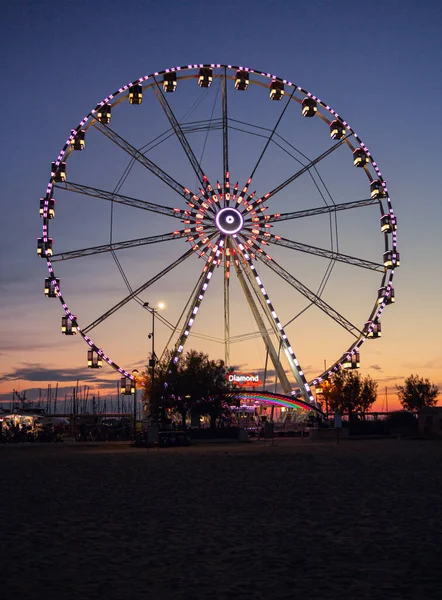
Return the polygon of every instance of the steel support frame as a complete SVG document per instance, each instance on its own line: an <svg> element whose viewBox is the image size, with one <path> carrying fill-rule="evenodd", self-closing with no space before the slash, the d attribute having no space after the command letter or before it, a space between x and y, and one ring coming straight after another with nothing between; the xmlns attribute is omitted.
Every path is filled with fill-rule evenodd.
<svg viewBox="0 0 442 600"><path fill-rule="evenodd" d="M228 121L227 88L227 80L226 67L224 67L224 75L222 79L222 119L223 141L223 190L225 201L225 206L229 206L230 202L230 183L229 170L228 147Z"/></svg>
<svg viewBox="0 0 442 600"><path fill-rule="evenodd" d="M265 200L266 201L281 191L286 187L321 161L332 153L346 142L348 137L351 137L352 133L348 135L317 157L304 166L290 177L275 188L268 192L263 196L251 203L249 209L252 210Z"/></svg>
<svg viewBox="0 0 442 600"><path fill-rule="evenodd" d="M161 361L165 355L167 350L171 344L172 340L174 340L183 318L186 312L187 306L194 306L196 301L196 295L198 287L202 284L205 275L204 271L202 271L191 293L189 298L184 307L174 326L172 326L172 330L170 335L165 345L161 355L160 360ZM185 318L185 322L189 322L191 310L190 308L187 313ZM193 336L197 336L198 334L193 333Z"/></svg>
<svg viewBox="0 0 442 600"><path fill-rule="evenodd" d="M211 250L209 258L203 270L205 276L202 280L195 293L193 302L190 306L188 313L176 345L168 367L168 373L171 373L173 368L177 363L192 329L196 316L211 280L214 270L218 263L219 258L225 243L225 235L220 235L216 243Z"/></svg>
<svg viewBox="0 0 442 600"><path fill-rule="evenodd" d="M116 242L93 247L55 254L52 257L52 262L58 262L63 260L67 260L119 250L163 242L186 237L191 237L196 233L195 226L183 230L149 237L130 240L122 242ZM213 233L213 229L208 229L207 234L209 235Z"/></svg>
<svg viewBox="0 0 442 600"><path fill-rule="evenodd" d="M277 336L281 343L284 349L287 360L300 390L298 394L302 395L306 402L315 406L315 401L308 383L291 345L264 286L261 280L247 248L239 240L237 246L240 255L250 269L262 295L268 307L267 311L276 325L277 331Z"/></svg>
<svg viewBox="0 0 442 600"><path fill-rule="evenodd" d="M183 220L187 211L180 209L176 209L124 195L72 182L67 181L63 183L56 183L55 188L63 190L73 192L92 197L103 199L108 201L141 209L156 213L174 217Z"/></svg>
<svg viewBox="0 0 442 600"><path fill-rule="evenodd" d="M224 257L224 283L223 287L224 297L224 339L225 361L225 367L231 367L230 358L230 284L231 262L231 247L230 240L227 236L225 244Z"/></svg>
<svg viewBox="0 0 442 600"><path fill-rule="evenodd" d="M352 256L329 250L297 242L272 234L271 233L269 238L266 238L269 243L285 247L313 255L341 262L374 271L381 272L385 271L384 265L382 264Z"/></svg>
<svg viewBox="0 0 442 600"><path fill-rule="evenodd" d="M194 195L186 188L174 179L167 173L128 142L109 127L95 119L94 124L93 122L94 127L128 154L160 179L187 201Z"/></svg>
<svg viewBox="0 0 442 600"><path fill-rule="evenodd" d="M243 260L243 272L248 281L249 286L253 291L270 325L270 330L279 338L279 330L273 318L269 309L269 306L260 290L252 270L250 269L249 265L246 260Z"/></svg>
<svg viewBox="0 0 442 600"><path fill-rule="evenodd" d="M242 270L240 265L235 263L236 274L257 325L268 354L270 357L280 381L285 394L290 394L292 390L292 386L289 381L272 342L264 321L260 312L244 275L244 269ZM248 265L245 265L245 269L248 269Z"/></svg>
<svg viewBox="0 0 442 600"><path fill-rule="evenodd" d="M370 198L361 200L336 204L297 211L292 212L269 215L267 222L283 221L330 213L373 205L374 204L379 204L379 200Z"/></svg>

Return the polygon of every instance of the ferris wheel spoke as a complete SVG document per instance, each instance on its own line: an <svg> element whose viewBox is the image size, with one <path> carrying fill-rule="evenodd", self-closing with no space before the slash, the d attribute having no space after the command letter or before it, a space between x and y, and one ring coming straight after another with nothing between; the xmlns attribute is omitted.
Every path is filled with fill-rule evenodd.
<svg viewBox="0 0 442 600"><path fill-rule="evenodd" d="M218 263L225 241L224 235L220 235L217 240L216 244L212 248L206 264L203 270L204 275L199 284L194 295L193 301L190 306L185 322L171 358L168 369L169 373L173 367L177 363L194 324L195 319L213 275L214 270Z"/></svg>
<svg viewBox="0 0 442 600"><path fill-rule="evenodd" d="M278 127L289 105L296 90L296 86L292 92L290 96L288 97L286 102L274 126L258 159L251 173L250 178L253 178L257 169L263 158L269 146L272 141Z"/></svg>
<svg viewBox="0 0 442 600"><path fill-rule="evenodd" d="M306 286L297 279L290 273L278 264L273 258L269 260L261 253L256 253L256 258L265 264L299 292L352 335L357 339L361 333L361 331L337 311L333 308Z"/></svg>
<svg viewBox="0 0 442 600"><path fill-rule="evenodd" d="M339 141L320 155L318 156L300 169L293 175L280 184L275 188L261 197L249 204L247 210L250 211L258 205L274 196L302 175L307 172L316 165L330 155L337 149L343 145L352 134L353 133L349 133Z"/></svg>
<svg viewBox="0 0 442 600"><path fill-rule="evenodd" d="M179 328L179 326L190 305L194 303L194 299L196 299L196 292L198 287L205 277L205 270L203 270L193 289L192 290L188 300L185 305L175 325L169 324L169 328L172 332L163 350L160 361L163 358L172 340ZM193 332L192 336L198 338L220 343L224 342L219 338L205 334L201 334ZM216 232L207 238L209 243L216 235ZM195 245L192 249L196 250L199 246ZM191 315L187 314L187 323ZM207 242L201 245L204 248L207 244Z"/></svg>
<svg viewBox="0 0 442 600"><path fill-rule="evenodd" d="M195 232L196 227L186 228L187 229L164 234L143 238L128 240L123 242L111 243L93 247L69 251L52 255L52 262L67 260L93 255L146 245L168 241L185 237L190 238Z"/></svg>
<svg viewBox="0 0 442 600"><path fill-rule="evenodd" d="M243 264L239 261L234 262L235 271L258 328L258 332L241 336L231 341L243 341L257 337L261 337L268 352L282 386L284 393L290 394L292 387L289 381L270 337L273 332L278 336L278 331L274 332L274 327L268 328L266 325L253 296L252 289L266 315L268 307L259 289L256 290L257 285L252 272L247 263ZM249 286L247 282L246 277L249 281ZM272 324L273 319L269 318Z"/></svg>
<svg viewBox="0 0 442 600"><path fill-rule="evenodd" d="M227 76L226 66L224 68L224 73L222 79L222 120L223 142L223 184L224 206L229 206L230 202L230 184L229 161L229 154L228 131L229 127L228 120L228 99ZM226 356L227 358L227 351Z"/></svg>
<svg viewBox="0 0 442 600"><path fill-rule="evenodd" d="M368 198L366 199L351 202L341 203L309 209L287 213L276 214L257 217L257 220L264 220L267 222L282 221L295 219L324 214L334 213L340 211L369 206L380 203L378 199Z"/></svg>
<svg viewBox="0 0 442 600"><path fill-rule="evenodd" d="M304 244L283 238L269 233L266 242L289 248L306 253L322 257L327 259L334 260L359 267L383 273L385 270L385 265L371 261L332 251L326 249Z"/></svg>
<svg viewBox="0 0 442 600"><path fill-rule="evenodd" d="M261 136L266 138L266 143L255 165L249 178L237 198L237 206L242 204L247 193L251 182L258 167L265 154L266 151L272 141L278 126L286 110L287 109L296 89L295 88L286 103L274 127L270 132L270 136ZM255 202L250 202L254 195L254 193L248 197L248 202L243 204L248 208L246 209L249 213L254 208L255 204L260 204L263 200L260 198ZM269 196L268 194L265 197L266 200Z"/></svg>
<svg viewBox="0 0 442 600"><path fill-rule="evenodd" d="M162 360L166 353L171 343L179 328L180 324L194 297L197 289L205 275L204 271L202 271L195 285L192 290L188 299L183 309L176 322L176 324L171 327L172 330L168 339L163 349L162 353L160 357L160 361Z"/></svg>
<svg viewBox="0 0 442 600"><path fill-rule="evenodd" d="M95 119L93 126L104 135L152 173L165 183L187 201L192 197L192 193L162 169L113 130L107 125L96 120Z"/></svg>
<svg viewBox="0 0 442 600"><path fill-rule="evenodd" d="M226 366L230 366L230 345L231 341L230 330L230 284L231 262L231 243L229 238L227 238L225 244L223 267L224 275L223 291L224 299L224 339L225 361Z"/></svg>
<svg viewBox="0 0 442 600"><path fill-rule="evenodd" d="M63 183L57 183L55 187L63 190L82 194L87 196L94 197L129 206L181 219L186 212L183 210L169 207L151 202L96 188L72 182L67 181Z"/></svg>
<svg viewBox="0 0 442 600"><path fill-rule="evenodd" d="M296 357L293 349L289 341L282 325L254 264L246 246L238 241L236 246L242 259L248 266L252 272L257 285L264 300L271 318L271 322L275 327L281 346L285 349L285 354L293 374L304 398L307 403L315 406L315 402L309 385L306 379L302 369Z"/></svg>
<svg viewBox="0 0 442 600"><path fill-rule="evenodd" d="M82 329L83 333L87 333L108 318L149 287L159 280L176 267L181 264L194 253L192 249L190 249L181 256L138 288L133 291L110 309L87 326Z"/></svg>
<svg viewBox="0 0 442 600"><path fill-rule="evenodd" d="M229 171L228 144L228 118L227 89L227 82L226 67L224 67L224 75L222 79L222 119L223 141L223 190L225 201L225 206L228 206L230 202L230 182L229 185L229 190L227 190L227 183L230 179Z"/></svg>
<svg viewBox="0 0 442 600"><path fill-rule="evenodd" d="M171 126L183 149L201 185L206 192L210 185L185 135L183 130L175 116L173 111L162 90L155 76L153 78L156 84L152 89L169 121Z"/></svg>

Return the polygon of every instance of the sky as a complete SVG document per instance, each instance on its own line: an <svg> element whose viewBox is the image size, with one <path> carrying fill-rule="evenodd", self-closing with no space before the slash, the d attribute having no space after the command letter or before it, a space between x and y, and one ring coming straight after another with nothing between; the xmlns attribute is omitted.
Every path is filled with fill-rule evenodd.
<svg viewBox="0 0 442 600"><path fill-rule="evenodd" d="M286 79L324 100L349 123L373 154L387 183L397 220L401 266L395 271L395 304L386 308L382 316L382 339L366 341L361 350L361 376L370 375L379 383L378 409L397 407L396 386L412 373L428 378L442 389L442 244L440 232L442 227L440 123L436 112L442 86L440 75L442 7L436 0L359 3L312 0L307 3L230 1L223 2L75 1L34 1L10 1L3 9L0 68L4 84L0 102L3 118L1 176L3 183L3 225L0 246L0 402L8 403L15 388L33 399L58 382L61 398L78 382L104 394L115 394L119 375L107 366L98 371L86 368L86 345L80 336L62 336L60 329L62 310L58 300L43 297L46 262L36 257L36 239L42 234L38 200L45 194L51 167L72 129L106 96L139 77L180 65L210 63L245 66ZM83 327L127 294L127 287L109 254L57 263L63 296ZM50 228L56 253L108 243L111 215L108 203L57 190L57 214ZM325 125L315 119L301 119L295 108L287 110L277 130L285 142L268 150L253 181L259 196L293 173L287 142L312 159L331 145ZM91 338L116 362L129 371L143 366L151 349L151 315L134 302L94 330ZM308 309L286 329L289 339L309 380L341 356L350 343L347 334L318 311ZM337 264L322 297L361 328L373 307L380 281L380 274ZM69 158L69 180L113 191L128 164L128 157L96 131L87 132L86 150ZM338 217L339 249L343 253L380 262L384 251L377 210L370 206ZM147 144L169 126L151 90L141 107L115 106L112 125L137 148ZM174 323L183 309L204 265L194 257L144 292L142 299L152 305L165 301L164 317ZM185 347L206 351L214 358L224 358L223 333L222 274L219 268L204 301L194 331L204 337L190 339ZM119 252L122 268L135 288L190 248L184 239ZM335 202L368 198L368 184L351 164L350 153L338 151L317 168ZM270 103L265 89L253 86L245 94L229 89L229 117L272 130L282 109L280 103ZM150 236L183 228L181 222L119 206L113 211L113 241ZM167 98L180 121L209 119L220 100L220 80L201 96L198 86L184 82ZM167 206L186 208L184 200L137 165L120 192ZM231 129L229 157L232 181L243 185L266 140ZM270 255L313 290L317 290L328 264L301 252L271 247ZM284 325L308 304L259 262L256 266ZM274 225L275 234L312 246L329 247L328 221L303 219ZM306 175L269 205L268 213L285 212L318 206L320 199L314 180ZM155 147L148 156L191 190L197 182L175 139ZM213 180L222 179L222 144L219 133L188 134L192 147ZM258 338L232 345L231 362L243 371L262 372L265 360L264 345ZM257 329L237 282L232 280L232 335L245 335ZM158 356L167 343L169 330L156 321L155 349Z"/></svg>

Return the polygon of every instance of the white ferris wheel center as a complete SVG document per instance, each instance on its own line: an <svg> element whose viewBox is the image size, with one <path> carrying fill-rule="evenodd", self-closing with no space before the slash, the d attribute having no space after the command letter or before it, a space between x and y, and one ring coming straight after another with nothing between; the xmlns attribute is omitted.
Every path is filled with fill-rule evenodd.
<svg viewBox="0 0 442 600"><path fill-rule="evenodd" d="M244 220L242 215L237 209L230 207L225 207L218 211L215 218L215 222L218 229L222 234L229 235L234 235L238 233L242 230L244 224Z"/></svg>

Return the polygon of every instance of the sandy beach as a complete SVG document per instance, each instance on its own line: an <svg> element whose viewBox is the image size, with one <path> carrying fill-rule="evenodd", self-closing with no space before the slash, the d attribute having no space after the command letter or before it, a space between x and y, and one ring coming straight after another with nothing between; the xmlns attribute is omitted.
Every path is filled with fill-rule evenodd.
<svg viewBox="0 0 442 600"><path fill-rule="evenodd" d="M166 600L232 599L243 600L304 598L321 599L424 599L441 598L442 442L375 440L316 443L295 439L244 444L200 445L186 448L134 449L124 445L74 446L60 444L23 447L0 446L2 525L1 598L36 598L120 600L130 597Z"/></svg>

